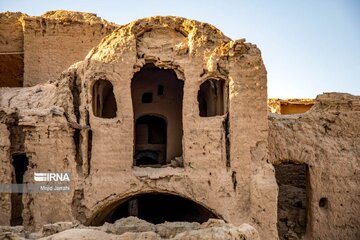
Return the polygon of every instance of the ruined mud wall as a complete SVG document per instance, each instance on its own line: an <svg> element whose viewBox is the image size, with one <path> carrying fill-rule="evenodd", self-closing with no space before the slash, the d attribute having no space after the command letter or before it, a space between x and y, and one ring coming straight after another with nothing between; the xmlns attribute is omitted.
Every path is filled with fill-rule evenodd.
<svg viewBox="0 0 360 240"><path fill-rule="evenodd" d="M277 99L271 98L273 99L268 99L268 112L286 115L293 114L304 113L309 110L311 109L315 102L314 99Z"/></svg>
<svg viewBox="0 0 360 240"><path fill-rule="evenodd" d="M13 13L15 12L5 12L0 14L0 53L23 52L23 30L21 18L28 15L19 12Z"/></svg>
<svg viewBox="0 0 360 240"><path fill-rule="evenodd" d="M25 65L24 76L24 86L33 86L37 84L42 83L58 78L62 71L66 70L70 65L85 58L88 52L99 43L102 38L112 32L118 25L110 23L94 15L96 14L64 11L50 11L39 17L24 17L24 52L26 52L24 61Z"/></svg>
<svg viewBox="0 0 360 240"><path fill-rule="evenodd" d="M79 64L73 73L79 81L80 90L79 124L91 126L91 139L86 129L81 131L82 150L81 154L83 164L90 167L83 185L78 191L83 196L77 205L81 219L90 224L103 217L116 205L135 195L150 192L168 193L182 196L204 206L220 217L235 224L250 223L260 230L262 236L276 236L276 184L271 164L267 163L267 137L266 72L257 47L242 40L232 41L212 26L181 18L171 17L157 17L135 21L115 31L102 42L88 57L84 62ZM184 80L183 113L183 168L145 168L133 167L134 139L134 119L131 95L131 78L148 62L159 68L174 69L178 79ZM229 95L228 114L211 117L200 117L197 96L201 84L208 79L225 80ZM116 100L117 110L116 117L107 119L94 116L92 108L92 87L98 79L106 79L112 83Z"/></svg>
<svg viewBox="0 0 360 240"><path fill-rule="evenodd" d="M360 239L360 233L360 157L360 97L347 94L328 93L317 97L315 106L308 113L288 116L284 116L272 114L269 117L269 156L272 163L279 166L285 163L306 164L308 169L308 184L306 188L307 200L306 213L307 211L306 239ZM294 230L295 225L284 222L280 231L289 233ZM291 198L291 191L287 191L282 197ZM278 221L287 221L282 212L282 218ZM295 212L288 212L289 216Z"/></svg>
<svg viewBox="0 0 360 240"><path fill-rule="evenodd" d="M7 184L14 183L14 168L12 164L14 153L22 153L27 157L29 162L24 177L24 183L34 183L33 172L69 172L71 176L71 191L66 193L51 193L47 192L37 193L25 193L19 198L24 208L18 217L22 217L22 225L29 230L35 230L47 222L70 220L74 219L71 206L72 204L75 186L78 182L75 157L74 130L69 124L70 119L75 119L72 108L72 98L67 81L62 84L52 84L41 85L29 88L0 88L0 115L1 147L0 151L1 163L1 184ZM2 194L0 210L1 218L1 224L8 225L13 221L15 205L9 200L12 194ZM57 209L55 215L53 209Z"/></svg>
<svg viewBox="0 0 360 240"><path fill-rule="evenodd" d="M4 12L6 13L0 13L0 87L21 87L23 84L24 59L23 48L23 34L22 17L27 15L17 12L19 13Z"/></svg>
<svg viewBox="0 0 360 240"><path fill-rule="evenodd" d="M8 130L6 124L1 123L0 126L0 168L2 173L0 176L0 183L11 183L12 179L12 170L11 165L9 160L10 158L10 135ZM2 216L0 219L0 225L10 225L11 213L11 193L0 193L0 215Z"/></svg>
<svg viewBox="0 0 360 240"><path fill-rule="evenodd" d="M153 192L172 194L186 198L202 206L218 217L236 225L249 223L259 230L261 236L273 238L277 237L276 220L276 203L277 189L272 166L267 160L267 137L266 72L259 48L242 40L232 41L211 25L177 17L157 17L138 20L120 28L107 37L81 62L74 65L58 79L53 74L58 66L74 55L64 57L64 48L76 51L74 41L82 41L74 32L84 31L84 39L91 41L87 34L98 36L105 33L108 27L96 21L93 25L90 20L83 22L77 18L85 15L52 12L37 18L30 17L24 19L25 63L25 87L52 79L52 83L20 89L0 89L0 108L3 113L2 123L9 127L6 119L15 115L24 135L23 141L24 151L29 160L29 166L24 178L26 182L32 182L33 171L70 171L73 177L71 194L59 196L52 194L25 194L22 200L24 205L23 218L26 228L38 229L42 224L57 221L77 219L86 224L101 224L101 220L120 203L140 194ZM143 168L133 166L134 140L134 113L131 92L131 82L135 73L147 64L152 64L160 69L172 69L179 80L184 81L184 92L182 102L183 137L182 141L183 167ZM201 84L209 79L224 80L226 100L224 114L210 117L200 117L198 95ZM112 84L117 107L116 118L102 118L94 115L92 107L92 86L98 79L109 80ZM2 155L10 157L8 142L3 142ZM63 212L54 216L52 206L56 206ZM87 32L88 28L83 28L84 24L97 31ZM9 210L4 202L4 212ZM11 159L3 161L10 163ZM9 163L4 168L9 168Z"/></svg>

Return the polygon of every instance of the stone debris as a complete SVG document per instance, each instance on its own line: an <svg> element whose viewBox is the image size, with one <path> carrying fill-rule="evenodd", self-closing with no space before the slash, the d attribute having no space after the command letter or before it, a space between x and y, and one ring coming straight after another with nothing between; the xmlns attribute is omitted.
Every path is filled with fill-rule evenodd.
<svg viewBox="0 0 360 240"><path fill-rule="evenodd" d="M14 240L27 239L56 240L77 239L129 240L137 240L148 239L161 240L165 239L174 240L190 240L194 239L205 240L218 240L222 239L227 240L260 240L258 233L254 228L247 224L243 224L238 227L228 224L221 220L211 219L203 224L186 222L167 222L159 224L152 224L135 217L129 217L118 220L114 224L107 223L99 227L88 227L80 225L76 222L60 222L52 224L47 224L43 226L41 231L34 233L30 233L24 232L23 227L0 227L0 239Z"/></svg>

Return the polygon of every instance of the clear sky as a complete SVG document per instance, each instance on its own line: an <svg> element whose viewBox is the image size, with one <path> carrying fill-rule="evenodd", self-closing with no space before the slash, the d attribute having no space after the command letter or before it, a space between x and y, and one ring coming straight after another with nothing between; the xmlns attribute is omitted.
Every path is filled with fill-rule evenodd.
<svg viewBox="0 0 360 240"><path fill-rule="evenodd" d="M61 9L79 11L92 12L105 19L120 24L125 24L135 19L157 15L169 15L180 16L210 23L215 26L232 39L245 38L249 42L259 45L268 73L268 89L269 97L286 98L312 98L323 92L346 92L360 96L360 0L249 0L245 1L207 0L140 0L125 1L115 0L63 0L59 1L51 0L0 0L0 11L19 11L32 15L40 15L46 11Z"/></svg>

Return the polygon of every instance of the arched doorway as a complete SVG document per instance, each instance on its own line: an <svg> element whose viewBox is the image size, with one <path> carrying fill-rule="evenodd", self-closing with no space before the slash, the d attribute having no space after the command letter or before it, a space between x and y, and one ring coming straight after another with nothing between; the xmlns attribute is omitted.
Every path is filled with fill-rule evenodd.
<svg viewBox="0 0 360 240"><path fill-rule="evenodd" d="M168 69L161 69L152 64L145 64L140 71L135 73L131 83L131 89L134 117L134 166L150 166L155 167L161 165L167 164L176 158L181 159L182 155L182 137L183 133L182 126L182 106L184 82L178 79L174 70Z"/></svg>
<svg viewBox="0 0 360 240"><path fill-rule="evenodd" d="M117 220L125 217L134 216L154 224L162 223L166 221L171 222L185 221L190 222L197 222L201 223L205 222L210 218L220 218L216 214L204 206L189 199L177 195L165 193L151 192L153 193L147 193L135 195L106 207L100 212L96 216L89 224L97 226L106 222L113 223Z"/></svg>
<svg viewBox="0 0 360 240"><path fill-rule="evenodd" d="M136 120L135 129L135 155L134 160L136 166L151 166L162 165L166 164L167 126L165 119L157 116L146 115L141 117Z"/></svg>

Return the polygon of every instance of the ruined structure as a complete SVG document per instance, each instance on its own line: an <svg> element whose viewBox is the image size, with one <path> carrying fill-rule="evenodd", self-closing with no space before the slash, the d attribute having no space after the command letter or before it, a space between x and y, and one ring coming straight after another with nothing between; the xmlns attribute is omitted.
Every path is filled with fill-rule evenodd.
<svg viewBox="0 0 360 240"><path fill-rule="evenodd" d="M272 113L275 113L285 115L293 114L304 113L311 109L311 107L315 104L315 100L313 99L268 99L268 111Z"/></svg>
<svg viewBox="0 0 360 240"><path fill-rule="evenodd" d="M257 230L261 239L297 239L356 239L360 237L360 186L360 148L360 97L344 94L325 94L318 97L313 107L304 114L286 115L268 114L266 72L259 49L243 39L234 41L225 36L216 28L208 24L177 17L156 17L141 19L119 27L90 14L59 11L47 13L40 17L31 17L16 13L3 13L0 18L1 50L1 68L5 75L1 78L0 99L0 135L1 183L34 183L34 172L71 172L71 191L67 193L48 193L0 194L0 225L22 225L33 232L46 223L77 220L86 225L96 226L128 216L135 216L155 224L167 221L186 221L203 223L212 218L218 218L234 225L249 224ZM6 65L11 60L19 64ZM54 214L54 206L61 210Z"/></svg>

